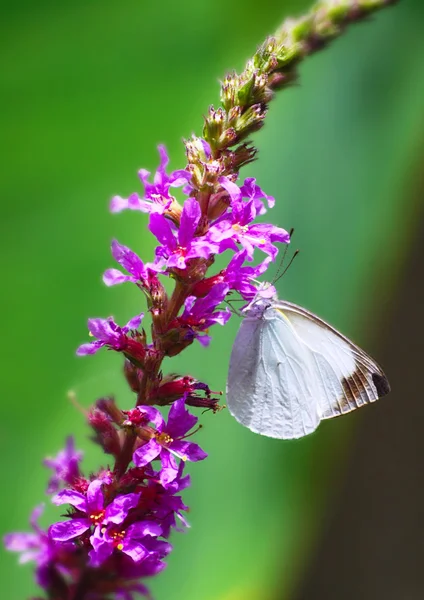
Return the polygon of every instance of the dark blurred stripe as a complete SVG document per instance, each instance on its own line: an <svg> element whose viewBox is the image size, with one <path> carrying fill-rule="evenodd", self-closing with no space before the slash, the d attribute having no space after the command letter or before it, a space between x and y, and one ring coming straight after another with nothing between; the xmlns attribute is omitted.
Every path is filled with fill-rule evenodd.
<svg viewBox="0 0 424 600"><path fill-rule="evenodd" d="M419 152L412 198L407 189L404 199L405 210L413 204L415 211L415 235L413 226L405 242L409 247L401 280L395 289L396 296L391 299L381 298L383 307L391 306L381 330L378 355L392 385L391 394L369 409L360 420L340 493L323 516L322 535L313 553L312 559L292 598L298 600L422 600L424 596L424 408L424 266L424 173L421 166L424 152ZM372 287L377 297L379 293L379 275L377 271ZM404 232L400 232L399 237L405 239Z"/></svg>

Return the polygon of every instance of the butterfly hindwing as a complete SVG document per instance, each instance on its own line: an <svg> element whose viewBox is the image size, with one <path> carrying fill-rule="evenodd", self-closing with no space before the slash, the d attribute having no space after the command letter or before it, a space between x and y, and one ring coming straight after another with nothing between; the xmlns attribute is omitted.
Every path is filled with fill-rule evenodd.
<svg viewBox="0 0 424 600"><path fill-rule="evenodd" d="M315 397L315 389L319 383L315 381L314 366L311 352L293 332L290 322L277 310L269 309L259 318L246 317L240 327L231 356L227 388L227 402L230 413L241 423L253 431L267 436L283 439L290 439L302 437L315 430L320 421L320 409Z"/></svg>

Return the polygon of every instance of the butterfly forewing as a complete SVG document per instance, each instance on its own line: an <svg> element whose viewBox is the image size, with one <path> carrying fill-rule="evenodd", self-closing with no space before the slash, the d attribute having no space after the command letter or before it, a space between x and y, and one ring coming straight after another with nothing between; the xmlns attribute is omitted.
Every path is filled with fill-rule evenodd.
<svg viewBox="0 0 424 600"><path fill-rule="evenodd" d="M387 378L379 365L365 352L327 323L312 313L301 307L285 301L278 301L273 305L275 309L288 319L295 334L310 351L314 363L315 379L318 383L316 395L321 411L321 418L330 418L353 410L368 403L373 402L391 391Z"/></svg>

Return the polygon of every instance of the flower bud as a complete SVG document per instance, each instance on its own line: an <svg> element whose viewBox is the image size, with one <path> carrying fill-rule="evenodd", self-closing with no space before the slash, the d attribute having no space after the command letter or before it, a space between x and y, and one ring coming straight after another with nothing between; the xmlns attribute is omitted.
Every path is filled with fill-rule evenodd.
<svg viewBox="0 0 424 600"><path fill-rule="evenodd" d="M197 137L193 135L191 139L185 141L186 150L187 158L190 163L196 163L209 161L211 157L211 151L209 145L206 141L201 138Z"/></svg>
<svg viewBox="0 0 424 600"><path fill-rule="evenodd" d="M208 278L203 279L195 284L192 289L191 294L196 297L201 298L205 297L212 289L215 285L224 281L225 276L225 272L221 270L221 272L215 275Z"/></svg>
<svg viewBox="0 0 424 600"><path fill-rule="evenodd" d="M165 377L160 384L149 397L149 400L162 405L170 404L179 398L181 398L186 393L192 392L197 381L193 378L189 376L181 377L175 374L173 374Z"/></svg>
<svg viewBox="0 0 424 600"><path fill-rule="evenodd" d="M165 355L171 357L177 355L192 343L194 339L194 335L190 327L184 326L180 326L179 325L176 319L175 326L168 330L165 335L161 336L161 347Z"/></svg>
<svg viewBox="0 0 424 600"><path fill-rule="evenodd" d="M186 399L186 404L190 406L203 408L207 410L212 410L214 414L225 408L225 406L219 404L219 399L209 396L202 397L195 395L188 395Z"/></svg>
<svg viewBox="0 0 424 600"><path fill-rule="evenodd" d="M118 456L121 450L121 446L118 433L113 424L109 416L104 412L98 408L93 408L88 415L88 420L89 424L95 432L94 441L102 447L105 453L110 454L116 457Z"/></svg>
<svg viewBox="0 0 424 600"><path fill-rule="evenodd" d="M124 374L128 383L130 387L133 392L138 393L140 389L141 382L143 378L143 371L135 366L131 361L125 359L124 368Z"/></svg>
<svg viewBox="0 0 424 600"><path fill-rule="evenodd" d="M226 212L230 204L230 200L226 191L221 190L215 194L212 194L209 199L207 212L207 216L210 221L213 221Z"/></svg>
<svg viewBox="0 0 424 600"><path fill-rule="evenodd" d="M97 400L95 408L99 410L110 418L111 421L118 425L122 425L123 418L122 411L117 407L113 398L111 397L105 397Z"/></svg>
<svg viewBox="0 0 424 600"><path fill-rule="evenodd" d="M205 120L203 132L204 137L206 141L211 142L211 140L216 140L220 137L223 130L225 126L226 120L226 115L225 111L221 107L216 110L211 106L209 109L208 115Z"/></svg>

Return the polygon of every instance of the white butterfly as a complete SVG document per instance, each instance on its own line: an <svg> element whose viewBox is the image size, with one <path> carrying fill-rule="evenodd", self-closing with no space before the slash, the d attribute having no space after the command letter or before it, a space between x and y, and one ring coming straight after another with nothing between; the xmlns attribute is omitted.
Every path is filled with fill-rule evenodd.
<svg viewBox="0 0 424 600"><path fill-rule="evenodd" d="M252 301L243 311L245 315L236 338L231 355L227 387L227 403L230 413L241 423L254 432L274 438L287 439L299 438L313 432L322 420L338 416L375 401L390 391L390 385L380 366L366 353L327 323L309 311L289 302L259 298Z"/></svg>

